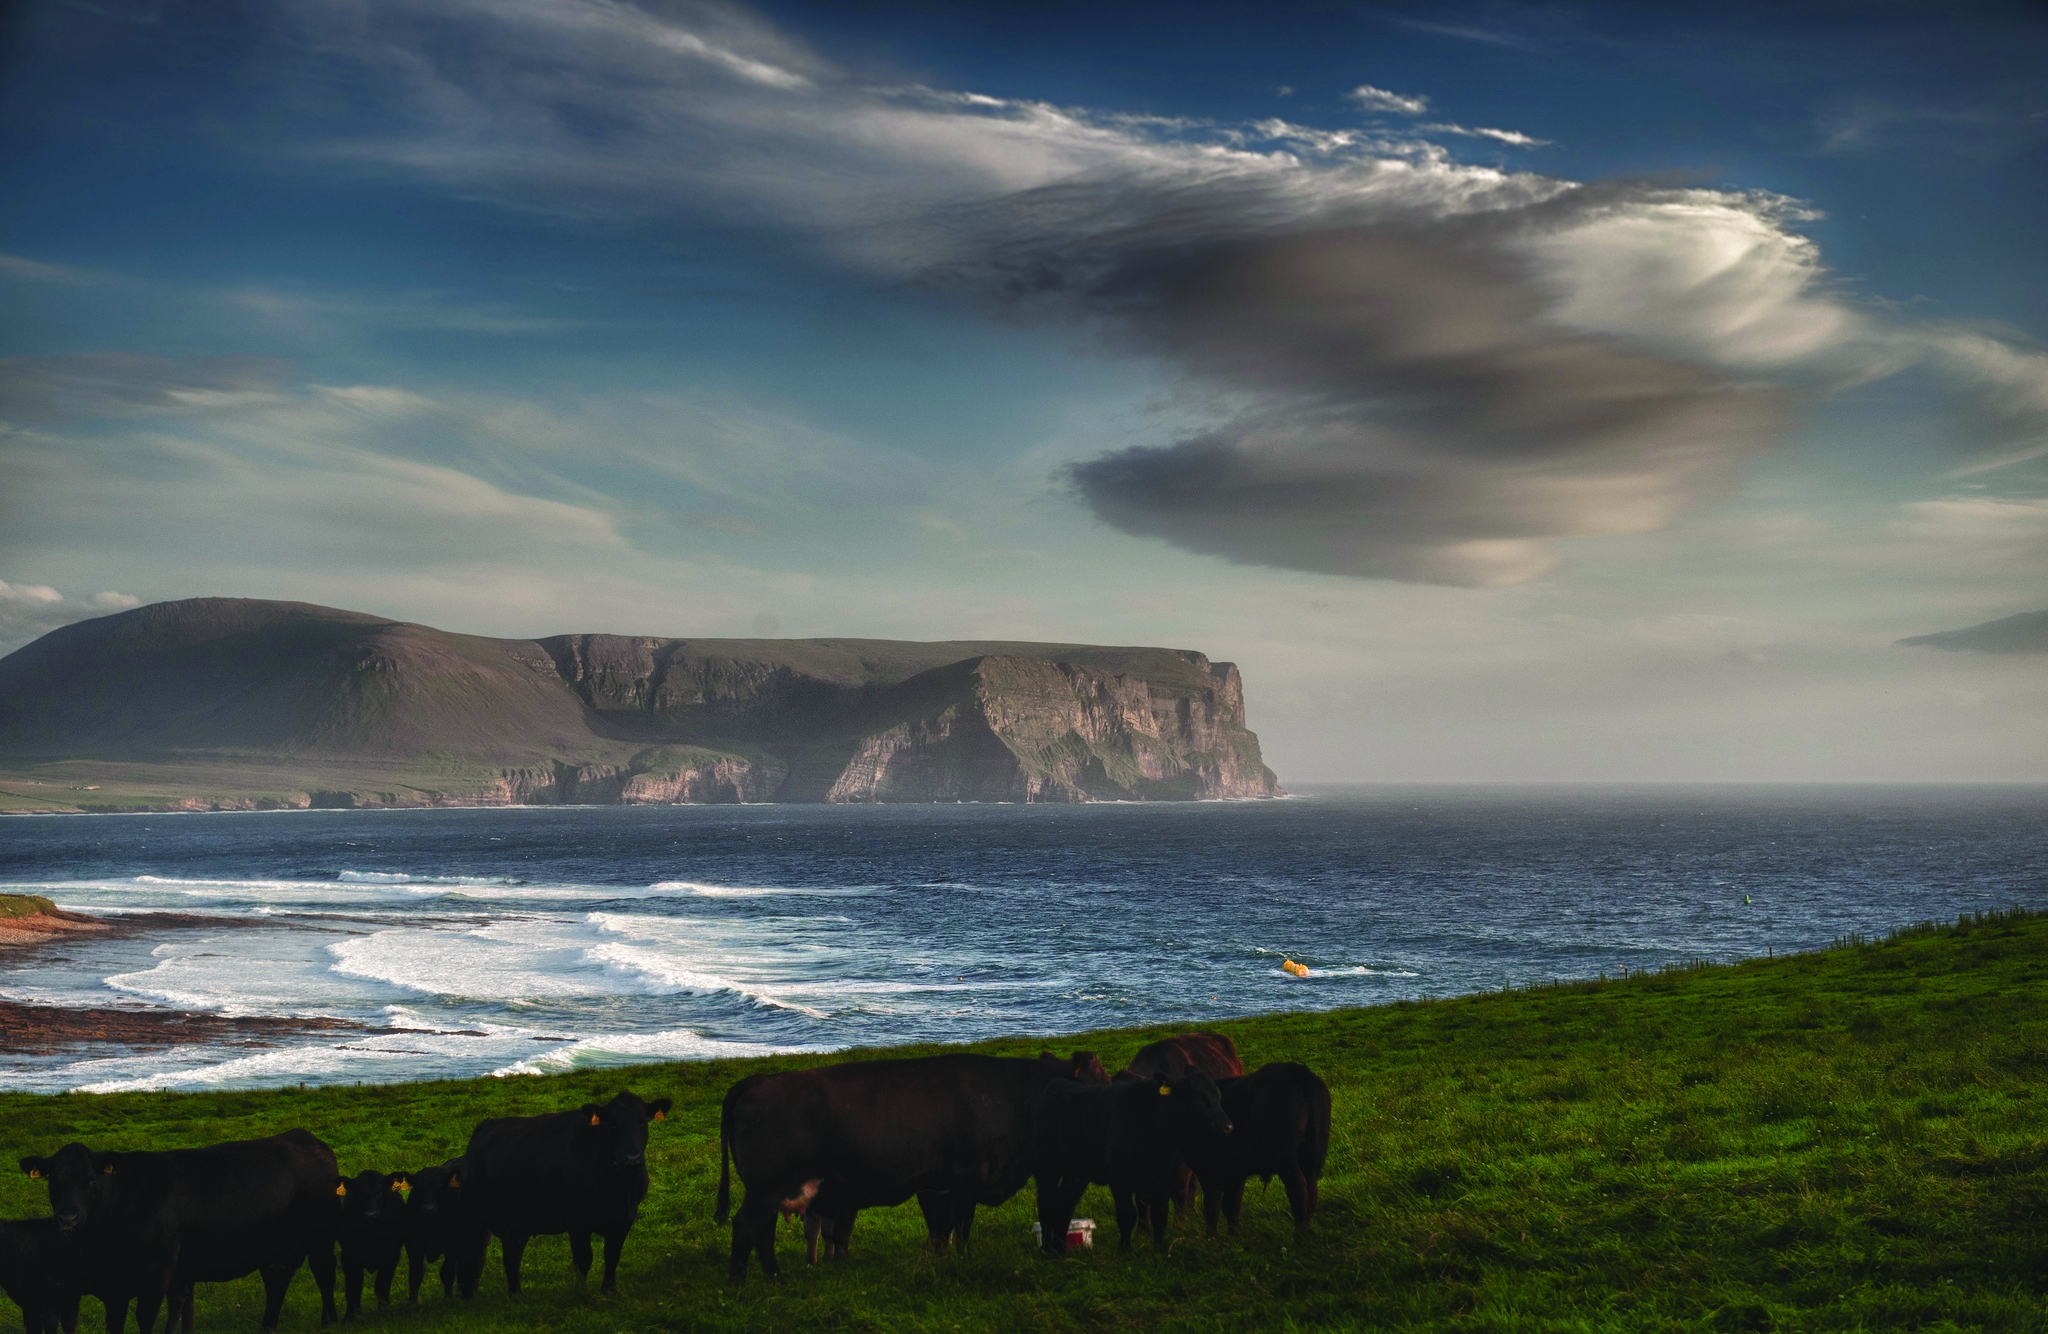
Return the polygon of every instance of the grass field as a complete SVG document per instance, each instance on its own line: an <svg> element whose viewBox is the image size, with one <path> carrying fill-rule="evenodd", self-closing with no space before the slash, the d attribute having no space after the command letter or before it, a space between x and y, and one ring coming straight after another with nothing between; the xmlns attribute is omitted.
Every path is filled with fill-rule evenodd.
<svg viewBox="0 0 2048 1334"><path fill-rule="evenodd" d="M421 1308L365 1314L372 1329L438 1334L555 1330L599 1334L650 1328L1000 1330L1320 1327L1484 1330L2045 1329L2048 1317L2048 918L2014 913L1776 960L1334 1013L1279 1015L1226 1025L1248 1061L1304 1060L1327 1078L1336 1101L1332 1152L1314 1232L1295 1237L1280 1190L1249 1192L1243 1239L1208 1240L1183 1219L1167 1253L1117 1254L1107 1192L1092 1190L1082 1209L1104 1222L1109 1244L1055 1265L1030 1249L1031 1190L981 1218L970 1258L929 1258L915 1204L862 1215L850 1264L806 1270L795 1224L783 1226L784 1281L727 1286L728 1234L709 1219L717 1169L716 1112L724 1088L743 1073L828 1058L669 1065L548 1077L234 1094L0 1097L8 1159L78 1138L106 1148L170 1147L307 1126L336 1146L344 1171L430 1164L458 1152L477 1118L558 1109L625 1087L678 1100L649 1145L654 1183L612 1299L575 1287L560 1237L528 1250L525 1295L509 1301L493 1260L476 1300L446 1304L430 1280ZM200 1329L255 1331L262 1295L255 1279L200 1290ZM1097 1047L1113 1068L1161 1030L1128 1030L1043 1045ZM47 1211L36 1182L9 1174L0 1206L10 1217ZM318 1310L309 1277L295 1280L284 1329L311 1330ZM1009 1054L1038 1050L1036 1040L974 1047Z"/></svg>

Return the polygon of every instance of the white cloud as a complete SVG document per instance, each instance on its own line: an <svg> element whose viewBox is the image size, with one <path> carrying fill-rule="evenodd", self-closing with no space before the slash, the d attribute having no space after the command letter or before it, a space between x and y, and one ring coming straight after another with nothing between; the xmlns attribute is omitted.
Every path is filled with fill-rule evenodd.
<svg viewBox="0 0 2048 1334"><path fill-rule="evenodd" d="M1454 136L1487 138L1515 146L1526 147L1544 146L1552 142L1515 131L1484 127L1467 127L1453 123L1433 123L1417 126L1418 130L1423 133L1449 134Z"/></svg>
<svg viewBox="0 0 2048 1334"><path fill-rule="evenodd" d="M1367 84L1361 84L1343 96L1369 111L1386 112L1412 116L1424 114L1430 105L1426 96L1409 96L1396 93Z"/></svg>
<svg viewBox="0 0 2048 1334"><path fill-rule="evenodd" d="M85 598L67 597L51 586L0 581L0 653L8 652L65 624L138 606L141 600L131 595L108 591Z"/></svg>

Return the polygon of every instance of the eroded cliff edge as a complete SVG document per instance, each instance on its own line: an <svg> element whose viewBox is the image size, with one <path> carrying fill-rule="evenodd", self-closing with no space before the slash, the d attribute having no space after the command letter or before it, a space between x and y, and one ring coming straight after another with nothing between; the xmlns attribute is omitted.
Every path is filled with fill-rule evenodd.
<svg viewBox="0 0 2048 1334"><path fill-rule="evenodd" d="M291 806L1169 800L1275 797L1282 792L1247 725L1243 687L1236 667L1187 650L969 641L731 640L572 635L532 641L487 639L307 604L199 598L155 605L59 629L0 661L0 809L207 809Z"/></svg>

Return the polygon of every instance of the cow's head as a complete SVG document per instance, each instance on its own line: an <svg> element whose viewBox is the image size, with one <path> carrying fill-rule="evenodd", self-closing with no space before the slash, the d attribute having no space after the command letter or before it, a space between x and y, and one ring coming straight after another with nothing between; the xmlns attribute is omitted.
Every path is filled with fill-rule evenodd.
<svg viewBox="0 0 2048 1334"><path fill-rule="evenodd" d="M61 1231L70 1232L89 1221L95 1200L105 1192L117 1166L118 1154L96 1152L75 1141L48 1157L24 1157L19 1161L22 1169L29 1177L46 1181L52 1212Z"/></svg>
<svg viewBox="0 0 2048 1334"><path fill-rule="evenodd" d="M402 1216L410 1179L406 1173L386 1174L366 1170L351 1178L337 1178L335 1191L340 1205L344 1228L357 1232L371 1232L387 1230L395 1225Z"/></svg>
<svg viewBox="0 0 2048 1334"><path fill-rule="evenodd" d="M1041 1051L1038 1058L1041 1064L1057 1070L1061 1077L1075 1080L1085 1084L1106 1084L1110 1082L1109 1075L1094 1051L1076 1051L1064 1060L1047 1051Z"/></svg>
<svg viewBox="0 0 2048 1334"><path fill-rule="evenodd" d="M458 1210L462 1196L462 1160L458 1159L417 1172L393 1174L406 1181L409 1188L403 1192L408 1209L430 1217L444 1211L452 1213Z"/></svg>
<svg viewBox="0 0 2048 1334"><path fill-rule="evenodd" d="M1153 1097L1158 1099L1164 1120L1189 1132L1229 1134L1235 1128L1222 1106L1218 1087L1210 1077L1198 1071L1191 1070L1176 1080L1157 1075L1150 1083Z"/></svg>
<svg viewBox="0 0 2048 1334"><path fill-rule="evenodd" d="M672 1105L671 1099L664 1097L648 1103L630 1092L621 1092L605 1105L590 1103L579 1109L579 1115L585 1118L592 1145L599 1160L607 1166L629 1167L643 1163L649 1123L665 1118Z"/></svg>

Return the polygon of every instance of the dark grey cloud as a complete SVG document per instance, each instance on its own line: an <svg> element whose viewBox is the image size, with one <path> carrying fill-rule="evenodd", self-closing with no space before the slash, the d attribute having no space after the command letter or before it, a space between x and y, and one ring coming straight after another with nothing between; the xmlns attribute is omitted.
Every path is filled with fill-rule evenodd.
<svg viewBox="0 0 2048 1334"><path fill-rule="evenodd" d="M1543 296L1513 252L1513 239L1590 206L1590 196L1494 213L1476 220L1230 233L1182 214L1095 243L1006 265L1010 298L1028 307L1056 301L1097 322L1116 339L1174 362L1232 406L1213 428L1164 446L1126 450L1071 467L1073 488L1106 523L1233 561L1326 573L1467 585L1508 585L1536 577L1555 564L1554 539L1660 529L1684 509L1732 490L1740 461L1775 442L1788 408L1788 393L1547 323Z"/></svg>
<svg viewBox="0 0 2048 1334"><path fill-rule="evenodd" d="M2048 610L2007 617L1956 630L1907 638L1898 641L1901 645L1930 647L1944 650L2001 654L2048 654Z"/></svg>

